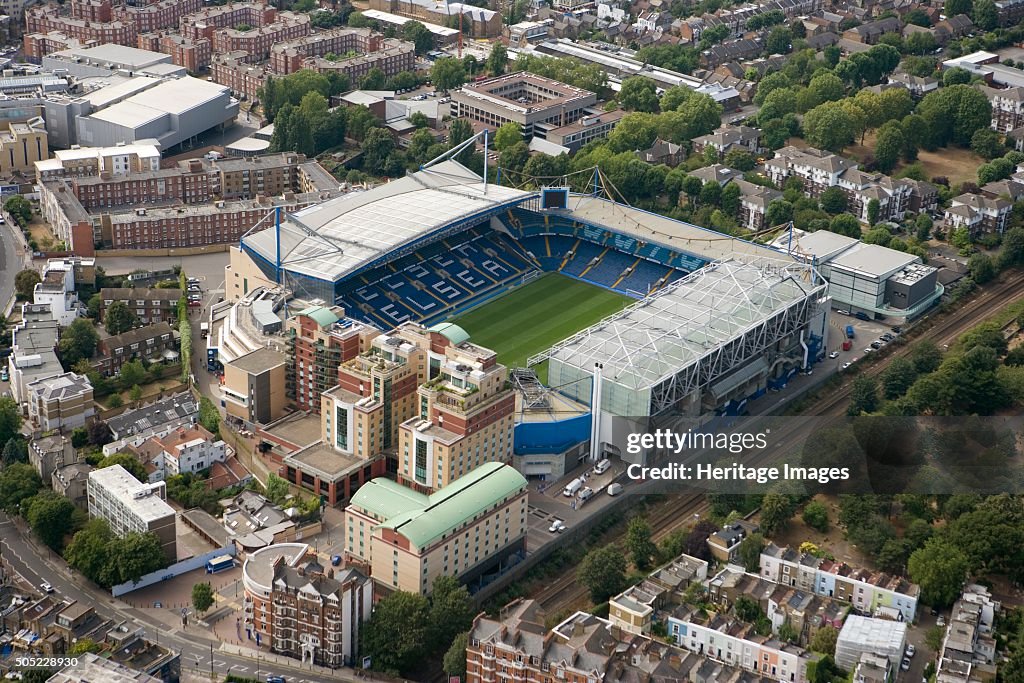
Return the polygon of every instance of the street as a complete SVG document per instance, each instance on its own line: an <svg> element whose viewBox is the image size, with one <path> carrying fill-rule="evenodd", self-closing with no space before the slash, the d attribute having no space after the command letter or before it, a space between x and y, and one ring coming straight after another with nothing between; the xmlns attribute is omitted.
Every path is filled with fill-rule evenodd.
<svg viewBox="0 0 1024 683"><path fill-rule="evenodd" d="M18 272L24 268L25 258L25 248L23 242L16 232L18 228L12 221L6 218L6 214L1 213L5 218L5 224L0 227L0 306L4 307L2 312L9 313L7 308L13 300L15 292L15 278Z"/></svg>
<svg viewBox="0 0 1024 683"><path fill-rule="evenodd" d="M128 607L102 590L93 586L70 570L60 558L48 551L41 551L25 538L20 527L5 513L0 513L0 554L7 565L35 587L44 581L50 582L59 596L92 605L100 617L143 628L146 637L161 645L181 652L181 671L194 671L208 675L211 670L216 673L264 677L270 674L283 676L291 683L313 683L356 680L350 669L328 674L310 671L309 665L301 666L298 661L272 655L262 655L257 660L255 651L222 643L200 626L192 625L184 629L179 626L171 628L140 609ZM45 575L39 571L44 567L49 568Z"/></svg>

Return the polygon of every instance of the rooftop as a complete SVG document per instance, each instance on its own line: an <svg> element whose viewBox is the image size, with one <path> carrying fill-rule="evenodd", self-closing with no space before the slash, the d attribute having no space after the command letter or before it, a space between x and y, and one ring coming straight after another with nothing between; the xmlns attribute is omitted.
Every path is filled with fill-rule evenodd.
<svg viewBox="0 0 1024 683"><path fill-rule="evenodd" d="M310 550L309 546L303 543L281 543L267 546L249 555L243 565L243 574L245 579L269 590L274 579L274 565L278 558L285 558L286 563L293 566L303 559Z"/></svg>
<svg viewBox="0 0 1024 683"><path fill-rule="evenodd" d="M76 663L65 667L47 679L47 683L85 683L101 681L105 683L160 683L160 679L110 660L93 653L86 653L76 658Z"/></svg>
<svg viewBox="0 0 1024 683"><path fill-rule="evenodd" d="M191 393L187 392L181 392L161 401L134 410L130 410L109 419L108 424L116 438L122 438L129 435L139 434L155 427L177 420L182 420L192 418L198 414L198 405Z"/></svg>
<svg viewBox="0 0 1024 683"><path fill-rule="evenodd" d="M38 380L29 384L28 389L37 394L43 401L64 400L81 396L93 390L87 376L72 372L62 374L55 377Z"/></svg>
<svg viewBox="0 0 1024 683"><path fill-rule="evenodd" d="M268 347L263 347L249 353L229 362L228 365L234 367L251 374L258 374L277 367L286 363L287 359L286 355Z"/></svg>
<svg viewBox="0 0 1024 683"><path fill-rule="evenodd" d="M490 462L481 466L424 499L412 491L402 492L397 484L364 485L352 498L351 505L377 512L386 520L381 527L392 529L406 538L417 548L424 548L454 529L458 528L477 515L501 501L522 491L527 481L513 468L500 462ZM376 497L381 495L388 503L382 504Z"/></svg>
<svg viewBox="0 0 1024 683"><path fill-rule="evenodd" d="M532 193L490 184L485 193L482 179L457 162L447 161L366 191L336 198L289 215L281 224L281 261L285 270L318 279L336 281L399 248L474 215L517 203ZM276 262L277 246L276 231L269 225L242 238L242 247L270 263Z"/></svg>
<svg viewBox="0 0 1024 683"><path fill-rule="evenodd" d="M119 464L108 467L94 470L89 473L89 491L95 486L103 488L113 496L127 503L135 515L145 521L161 520L169 516L174 517L175 511L156 492L164 486L162 482L155 484L145 484L138 480Z"/></svg>
<svg viewBox="0 0 1024 683"><path fill-rule="evenodd" d="M171 62L170 56L159 52L154 52L107 42L106 44L85 48L75 48L53 53L49 57L73 61L77 58L93 62L106 64L110 63L117 67L125 67L140 69L157 64Z"/></svg>
<svg viewBox="0 0 1024 683"><path fill-rule="evenodd" d="M336 481L355 469L369 464L369 460L348 455L336 450L322 442L316 442L284 458L284 463L306 472L316 472L323 480Z"/></svg>

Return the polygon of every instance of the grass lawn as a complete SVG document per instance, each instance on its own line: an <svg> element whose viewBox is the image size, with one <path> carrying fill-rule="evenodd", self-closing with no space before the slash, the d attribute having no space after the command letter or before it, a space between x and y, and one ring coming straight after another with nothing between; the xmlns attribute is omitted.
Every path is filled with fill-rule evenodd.
<svg viewBox="0 0 1024 683"><path fill-rule="evenodd" d="M452 320L470 334L473 342L497 351L500 362L510 367L524 367L528 357L543 350L607 316L620 310L633 301L629 297L556 273L548 273L531 282Z"/></svg>

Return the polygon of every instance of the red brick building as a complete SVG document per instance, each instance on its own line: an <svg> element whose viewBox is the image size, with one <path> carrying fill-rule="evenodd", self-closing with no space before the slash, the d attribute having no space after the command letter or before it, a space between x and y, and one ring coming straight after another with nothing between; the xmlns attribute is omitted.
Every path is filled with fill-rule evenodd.
<svg viewBox="0 0 1024 683"><path fill-rule="evenodd" d="M210 41L204 38L196 41L186 38L175 33L150 32L139 35L137 46L141 49L164 53L171 56L174 64L184 67L194 73L206 69L210 64L212 57L212 45Z"/></svg>

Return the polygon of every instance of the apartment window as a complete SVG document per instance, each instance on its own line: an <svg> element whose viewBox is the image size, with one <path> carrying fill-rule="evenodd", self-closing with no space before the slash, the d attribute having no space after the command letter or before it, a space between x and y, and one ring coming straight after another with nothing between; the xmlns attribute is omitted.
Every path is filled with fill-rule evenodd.
<svg viewBox="0 0 1024 683"><path fill-rule="evenodd" d="M339 406L336 412L336 443L338 447L344 450L348 450L348 411L346 408Z"/></svg>

